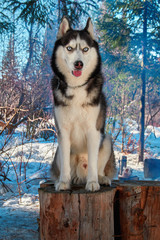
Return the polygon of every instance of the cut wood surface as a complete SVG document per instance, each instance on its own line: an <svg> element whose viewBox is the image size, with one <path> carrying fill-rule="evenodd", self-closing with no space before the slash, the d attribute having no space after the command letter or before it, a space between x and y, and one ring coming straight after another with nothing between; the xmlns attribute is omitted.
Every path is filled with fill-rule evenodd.
<svg viewBox="0 0 160 240"><path fill-rule="evenodd" d="M112 187L101 187L100 191L93 193L87 192L84 190L84 186L72 186L72 190L68 191L56 192L53 184L49 182L41 185L39 190L40 200L40 232L41 240L90 240L160 240L160 182L150 181L129 181L125 182L113 181Z"/></svg>

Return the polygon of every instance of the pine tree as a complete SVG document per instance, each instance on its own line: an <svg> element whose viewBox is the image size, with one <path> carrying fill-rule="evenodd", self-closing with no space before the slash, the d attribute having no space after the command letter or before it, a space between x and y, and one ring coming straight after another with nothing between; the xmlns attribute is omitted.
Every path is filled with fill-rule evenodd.
<svg viewBox="0 0 160 240"><path fill-rule="evenodd" d="M94 10L98 9L98 7L97 2L93 0L82 1L72 0L74 1L66 0L58 0L58 24L60 24L60 22L63 16L67 16L70 22L73 26L78 25L79 25L79 21L82 16L89 16L89 10Z"/></svg>
<svg viewBox="0 0 160 240"><path fill-rule="evenodd" d="M154 63L156 63L160 50L159 46L160 40L160 8L158 0L126 0L128 1L120 0L114 1L107 0L105 5L103 6L102 15L99 21L99 28L102 29L103 36L102 36L110 57L109 59L116 64L117 64L118 68L124 71L130 71L133 75L133 71L139 71L140 67L137 61L137 64L133 64L133 62L127 62L127 55L131 53L133 56L137 56L141 57L141 87L142 91L141 96L141 100L140 133L140 142L139 161L143 161L144 145L145 117L145 104L146 82L146 71L148 76L150 73L151 75L150 66L153 68ZM153 61L153 54L154 56L154 62L150 62L151 58ZM159 77L154 75L154 79L158 79ZM120 61L121 58L124 61Z"/></svg>

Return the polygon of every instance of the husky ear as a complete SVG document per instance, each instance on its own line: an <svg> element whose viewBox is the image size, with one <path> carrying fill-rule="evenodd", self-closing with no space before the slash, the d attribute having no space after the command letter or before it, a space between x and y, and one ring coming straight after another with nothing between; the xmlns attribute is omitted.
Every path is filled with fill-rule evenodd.
<svg viewBox="0 0 160 240"><path fill-rule="evenodd" d="M64 36L66 32L70 29L70 25L69 20L65 17L64 16L61 22L57 36L57 40L58 39Z"/></svg>
<svg viewBox="0 0 160 240"><path fill-rule="evenodd" d="M94 34L93 25L91 19L92 18L88 18L87 23L85 29L90 35L93 39L95 39Z"/></svg>

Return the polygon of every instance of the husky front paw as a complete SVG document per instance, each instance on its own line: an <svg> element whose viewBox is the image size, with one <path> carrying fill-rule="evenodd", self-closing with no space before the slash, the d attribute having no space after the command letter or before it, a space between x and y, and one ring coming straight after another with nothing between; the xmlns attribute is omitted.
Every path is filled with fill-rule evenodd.
<svg viewBox="0 0 160 240"><path fill-rule="evenodd" d="M60 182L56 183L55 187L56 191L58 191L69 190L70 188L70 183L69 182L65 182L59 181Z"/></svg>
<svg viewBox="0 0 160 240"><path fill-rule="evenodd" d="M111 179L109 177L105 176L101 176L99 175L98 177L99 183L103 185L107 185L111 186Z"/></svg>
<svg viewBox="0 0 160 240"><path fill-rule="evenodd" d="M100 188L100 186L98 182L93 181L91 182L87 182L85 189L88 191L90 191L94 192L99 190Z"/></svg>

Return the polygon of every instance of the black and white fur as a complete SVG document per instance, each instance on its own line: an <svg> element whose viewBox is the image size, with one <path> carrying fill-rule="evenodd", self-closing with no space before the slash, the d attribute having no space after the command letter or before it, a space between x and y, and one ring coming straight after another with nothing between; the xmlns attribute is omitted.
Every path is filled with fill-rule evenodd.
<svg viewBox="0 0 160 240"><path fill-rule="evenodd" d="M88 20L86 26L83 30L73 30L70 26L69 21L64 17L60 25L51 61L51 65L55 75L52 81L52 86L54 101L54 114L58 135L58 146L51 169L52 178L56 181L56 190L63 190L70 189L71 182L79 184L82 183L86 183L86 191L96 191L100 189L100 184L110 185L115 172L115 159L111 140L109 136L104 134L105 129L106 107L105 97L102 92L103 80L101 72L101 60L98 45L94 38L93 26L90 17Z"/></svg>

